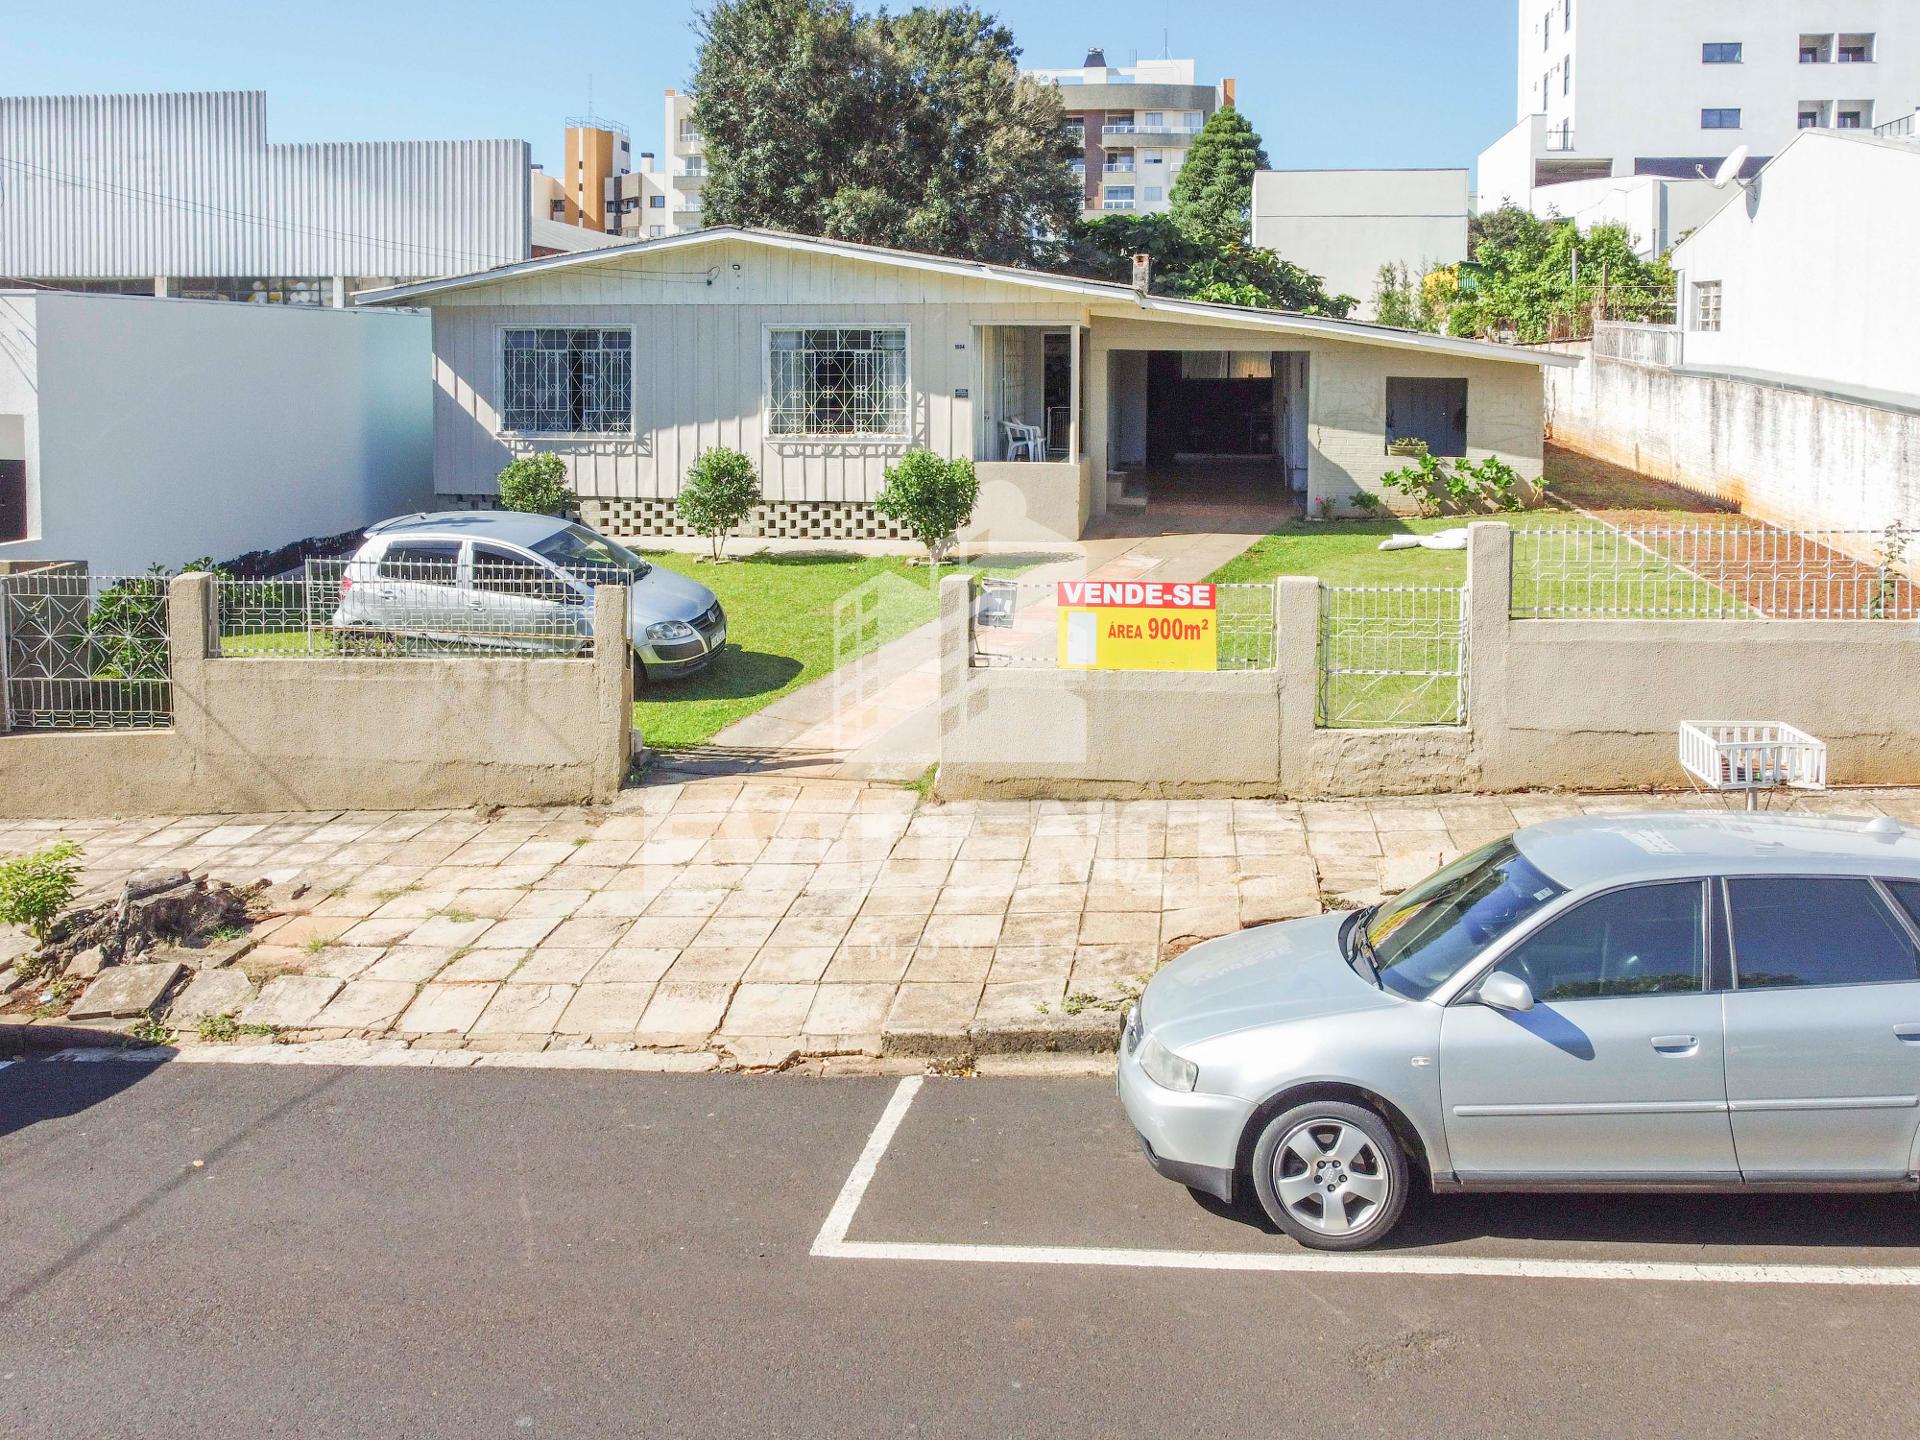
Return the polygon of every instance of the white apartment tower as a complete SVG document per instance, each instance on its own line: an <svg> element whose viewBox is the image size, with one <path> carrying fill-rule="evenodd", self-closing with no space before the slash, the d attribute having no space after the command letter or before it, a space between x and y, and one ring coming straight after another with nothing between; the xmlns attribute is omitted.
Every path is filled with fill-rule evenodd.
<svg viewBox="0 0 1920 1440"><path fill-rule="evenodd" d="M1083 152L1073 168L1083 187L1083 214L1092 215L1114 212L1164 212L1170 209L1170 190L1194 137L1217 108L1234 104L1234 81L1228 78L1217 85L1196 82L1196 62L1190 59L1139 60L1125 66L1111 66L1099 48L1090 51L1079 68L1030 70L1023 73L1059 88L1068 123Z"/></svg>
<svg viewBox="0 0 1920 1440"><path fill-rule="evenodd" d="M1805 127L1870 130L1913 112L1920 100L1920 4L1913 0L1518 0L1517 126L1479 156L1478 201L1483 211L1509 201L1542 211L1545 191L1557 185L1632 177L1692 180L1742 145L1750 152L1749 174Z"/></svg>

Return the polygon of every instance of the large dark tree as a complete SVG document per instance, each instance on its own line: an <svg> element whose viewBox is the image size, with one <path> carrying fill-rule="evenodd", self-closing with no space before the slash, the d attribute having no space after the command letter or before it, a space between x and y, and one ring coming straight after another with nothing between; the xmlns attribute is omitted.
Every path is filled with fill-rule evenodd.
<svg viewBox="0 0 1920 1440"><path fill-rule="evenodd" d="M1004 263L1028 263L1036 257L1036 233L1063 230L1078 210L1079 188L1067 165L1079 151L1066 132L1057 91L1019 75L1013 34L990 16L964 5L861 16L847 0L719 0L697 20L701 44L693 86L695 122L704 133L709 172L704 201L706 223L758 226Z"/></svg>

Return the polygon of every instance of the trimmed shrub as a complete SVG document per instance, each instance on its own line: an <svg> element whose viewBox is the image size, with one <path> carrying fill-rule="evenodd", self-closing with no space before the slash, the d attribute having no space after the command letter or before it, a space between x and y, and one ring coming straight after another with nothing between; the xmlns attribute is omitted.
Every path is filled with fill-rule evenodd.
<svg viewBox="0 0 1920 1440"><path fill-rule="evenodd" d="M926 449L910 450L884 472L885 485L874 505L878 513L903 525L915 539L927 547L931 563L940 564L951 549L956 532L969 522L978 499L979 483L972 461L962 458L947 460Z"/></svg>
<svg viewBox="0 0 1920 1440"><path fill-rule="evenodd" d="M512 511L560 516L568 515L575 498L568 484L565 464L557 454L548 452L515 458L498 475L498 488L503 507Z"/></svg>
<svg viewBox="0 0 1920 1440"><path fill-rule="evenodd" d="M714 562L721 560L726 536L746 520L762 497L755 466L746 455L723 446L701 452L693 463L675 501L680 518L692 531L709 539Z"/></svg>

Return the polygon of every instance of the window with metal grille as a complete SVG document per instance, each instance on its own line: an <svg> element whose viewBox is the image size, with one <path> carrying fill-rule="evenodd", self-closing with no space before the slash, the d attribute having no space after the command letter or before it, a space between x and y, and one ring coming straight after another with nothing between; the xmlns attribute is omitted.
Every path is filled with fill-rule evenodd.
<svg viewBox="0 0 1920 1440"><path fill-rule="evenodd" d="M907 333L905 327L780 328L769 331L770 427L773 435L868 436L903 437L907 434Z"/></svg>
<svg viewBox="0 0 1920 1440"><path fill-rule="evenodd" d="M633 385L631 332L625 329L540 327L503 331L503 423L506 430L523 433L594 434L631 434Z"/></svg>

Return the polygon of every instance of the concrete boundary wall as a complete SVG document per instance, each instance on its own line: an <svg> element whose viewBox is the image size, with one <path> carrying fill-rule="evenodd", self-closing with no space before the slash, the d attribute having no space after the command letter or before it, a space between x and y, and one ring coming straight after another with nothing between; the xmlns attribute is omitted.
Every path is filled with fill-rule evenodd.
<svg viewBox="0 0 1920 1440"><path fill-rule="evenodd" d="M217 658L212 576L189 574L171 582L169 608L174 723L170 729L149 731L29 732L0 735L0 814L11 817L268 812L281 810L455 808L476 805L547 805L607 802L619 791L630 761L632 698L625 587L600 587L595 599L593 659L490 657L339 659Z"/></svg>
<svg viewBox="0 0 1920 1440"><path fill-rule="evenodd" d="M1879 529L1896 520L1920 525L1920 410L1877 405L1814 389L1676 369L1594 354L1590 342L1552 347L1584 358L1580 366L1546 371L1547 425L1554 442L1731 503L1759 517L1793 528Z"/></svg>
<svg viewBox="0 0 1920 1440"><path fill-rule="evenodd" d="M1512 531L1503 523L1479 522L1469 527L1468 722L1460 727L1316 729L1318 582L1290 576L1276 582L1275 670L1212 673L1058 671L1048 668L972 668L968 581L952 576L941 585L940 793L947 795L1285 795L1302 797L1564 789L1681 788L1687 782L1676 761L1678 726L1688 720L1784 720L1829 742L1830 779L1837 784L1920 784L1920 626L1890 621L1522 620L1511 619Z"/></svg>

